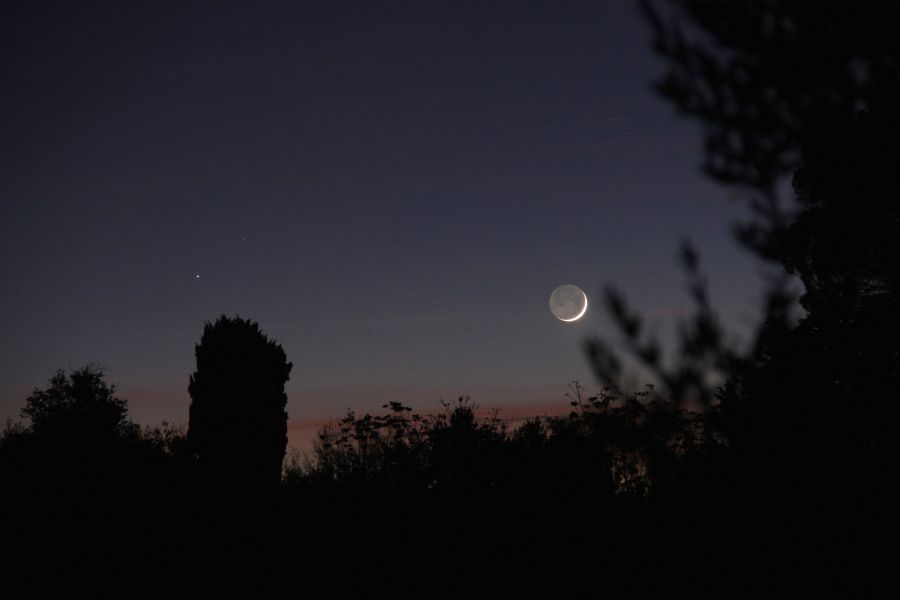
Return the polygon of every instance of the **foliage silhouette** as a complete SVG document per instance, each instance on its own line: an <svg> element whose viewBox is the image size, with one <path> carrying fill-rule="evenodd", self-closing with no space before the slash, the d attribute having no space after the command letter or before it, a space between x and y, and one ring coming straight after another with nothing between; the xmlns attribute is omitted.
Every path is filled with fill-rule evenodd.
<svg viewBox="0 0 900 600"><path fill-rule="evenodd" d="M661 2L642 0L641 4L654 30L654 47L666 59L668 70L657 89L684 113L699 118L704 125L704 168L714 179L745 189L756 220L739 228L739 238L761 255L780 262L785 256L779 237L791 214L779 204L778 189L781 180L808 162L808 151L813 148L838 148L841 140L828 138L863 113L886 116L895 113L900 81L896 64L900 46L893 31L900 15L900 6L894 1L861 4L840 0L790 2L735 0L715 4L698 0L676 0ZM874 202L876 197L865 197L865 203Z"/></svg>
<svg viewBox="0 0 900 600"><path fill-rule="evenodd" d="M60 369L51 378L47 388L34 390L29 396L21 413L29 423L8 440L7 449L16 459L8 462L18 467L18 475L34 487L51 486L59 493L70 488L99 492L111 486L122 484L126 474L118 469L129 458L139 434L139 428L128 419L126 401L116 396L115 387L104 382L102 369L90 364L67 374ZM54 473L54 478L42 479L41 473Z"/></svg>
<svg viewBox="0 0 900 600"><path fill-rule="evenodd" d="M115 395L115 386L104 383L103 370L90 364L67 374L61 369L50 379L50 385L46 390L37 389L27 398L25 406L21 412L22 416L29 419L31 431L39 435L76 435L80 437L103 436L133 436L136 426L127 419L127 402Z"/></svg>
<svg viewBox="0 0 900 600"><path fill-rule="evenodd" d="M452 503L458 499L477 497L481 501L505 499L536 506L546 502L558 505L570 500L607 504L615 498L643 501L672 494L685 479L688 463L712 441L703 436L702 416L671 408L671 403L661 401L651 389L631 395L607 389L589 398L579 382L572 382L569 395L573 410L568 417L533 418L512 429L498 414L478 419L474 403L467 396L445 404L443 413L421 416L397 401L384 405L388 414L358 417L351 411L340 421L323 427L315 444L314 459L303 464L297 459L287 468L286 479L294 489L335 488L385 497L411 496Z"/></svg>
<svg viewBox="0 0 900 600"><path fill-rule="evenodd" d="M286 384L292 367L280 345L263 334L256 323L239 317L231 319L223 315L214 323L206 323L200 342L196 346L196 371L190 376L189 391L191 398L187 439L205 485L232 486L237 490L272 489L279 484L287 442Z"/></svg>
<svg viewBox="0 0 900 600"><path fill-rule="evenodd" d="M704 460L707 468L721 477L715 486L731 495L723 508L730 517L751 507L762 519L760 530L775 536L776 525L805 539L802 552L847 574L840 583L871 594L878 587L870 571L879 561L867 534L891 522L896 494L889 489L900 460L896 431L900 421L900 408L891 399L900 385L900 321L900 269L900 152L896 149L900 133L900 39L894 34L900 21L900 1L857 4L843 1L801 2L675 0L660 2L645 0L641 3L654 31L655 46L668 65L658 90L683 112L704 124L704 170L713 178L742 192L751 210L752 219L735 227L738 241L772 268L762 320L750 347L742 352L726 345L697 270L696 254L685 246L682 256L696 310L682 330L682 343L673 366L664 366L659 343L643 336L641 320L615 289L607 289L607 306L633 355L655 376L667 397L708 407L706 437L722 440ZM586 347L597 374L609 384L620 378L620 361L604 340L591 340ZM796 276L804 287L798 302L805 312L798 321L792 317L795 299L787 282ZM789 206L780 195L788 178L792 178L793 200Z"/></svg>
<svg viewBox="0 0 900 600"><path fill-rule="evenodd" d="M623 295L610 285L605 289L605 304L624 338L627 348L654 377L668 398L679 406L688 405L695 409L709 407L716 399L716 386L721 383L740 365L742 358L726 341L724 331L710 302L705 275L700 272L698 255L689 243L685 242L681 251L681 261L687 274L689 294L695 304L695 314L681 326L680 344L675 355L676 362L674 366L664 364L662 347L658 340L644 336L642 317L629 307ZM598 379L608 386L617 387L621 376L621 361L604 340L596 338L586 341L585 348L590 362Z"/></svg>
<svg viewBox="0 0 900 600"><path fill-rule="evenodd" d="M717 4L688 0L661 4L647 1L642 4L654 29L656 49L667 59L668 71L658 89L685 113L699 118L705 127L705 169L715 179L744 188L757 221L737 227L738 238L752 250L802 281L804 290L799 302L807 313L795 328L784 317L791 301L783 288L774 288L753 351L739 360L728 360L731 381L722 395L722 413L733 441L751 444L750 454L772 456L764 472L781 471L786 485L801 478L824 485L837 464L863 463L883 472L896 457L895 437L889 433L898 422L897 411L886 398L900 381L900 355L895 347L898 334L900 239L900 156L896 142L900 137L900 41L894 33L900 18L899 2L869 3L863 6L842 1L784 3L739 1ZM796 208L782 209L777 196L778 184L792 174ZM704 345L724 357L713 338ZM779 415L773 420L768 412L774 407Z"/></svg>
<svg viewBox="0 0 900 600"><path fill-rule="evenodd" d="M61 370L53 375L45 389L36 389L29 395L21 412L26 423L9 422L0 440L0 478L6 490L5 501L36 511L47 503L56 502L95 516L116 514L113 500L159 499L182 484L186 468L185 436L179 429L166 424L143 431L128 418L127 401L116 394L116 386L106 383L102 369L91 364L67 373Z"/></svg>
<svg viewBox="0 0 900 600"><path fill-rule="evenodd" d="M668 3L677 10L664 11L656 2L641 2L654 29L656 49L666 58L669 69L659 86L660 91L686 114L698 117L705 124L705 169L713 178L745 189L757 221L738 228L739 238L761 256L783 264L789 272L799 274L805 286L804 307L813 311L818 303L846 298L846 291L872 293L895 279L897 202L891 200L891 191L897 189L896 154L900 92L900 44L893 32L900 17L900 3L892 1L859 5L841 0L783 3L742 0L715 4L688 0ZM779 206L778 185L786 176L793 176L799 213ZM844 288L854 273L860 278L850 289Z"/></svg>

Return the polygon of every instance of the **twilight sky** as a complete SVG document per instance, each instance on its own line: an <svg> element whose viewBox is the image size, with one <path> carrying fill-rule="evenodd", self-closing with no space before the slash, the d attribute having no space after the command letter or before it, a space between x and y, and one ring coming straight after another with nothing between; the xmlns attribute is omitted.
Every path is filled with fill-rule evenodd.
<svg viewBox="0 0 900 600"><path fill-rule="evenodd" d="M701 176L698 124L680 119L650 87L664 66L651 52L649 31L631 1L321 1L3 3L0 11L0 263L3 285L0 313L0 418L16 415L30 389L44 385L55 370L99 362L130 404L131 415L141 423L187 420L187 382L204 322L225 314L252 318L283 346L294 366L288 388L290 417L296 421L342 415L346 407L375 412L390 398L430 410L441 400L468 393L484 407L560 402L572 378L595 385L579 344L588 335L613 331L597 300L602 283L615 282L663 334L687 305L675 257L679 239L689 235L700 249L720 314L737 331L753 321L759 289L756 264L734 244L727 226L742 212L739 200ZM585 318L573 324L556 321L546 304L553 288L566 282L581 286L594 301Z"/></svg>

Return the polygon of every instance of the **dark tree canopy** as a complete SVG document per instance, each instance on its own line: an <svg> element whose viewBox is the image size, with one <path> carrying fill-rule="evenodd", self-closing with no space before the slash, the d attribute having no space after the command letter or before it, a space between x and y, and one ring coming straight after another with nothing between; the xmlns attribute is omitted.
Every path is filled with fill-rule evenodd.
<svg viewBox="0 0 900 600"><path fill-rule="evenodd" d="M861 111L894 111L900 89L900 74L897 69L900 47L895 28L900 18L900 2L889 0L862 3L849 0L729 0L714 2L704 0L641 1L653 27L655 48L667 61L667 71L657 88L684 113L701 119L705 127L705 165L709 173L721 181L766 190L800 166L804 140L823 126L853 118Z"/></svg>
<svg viewBox="0 0 900 600"><path fill-rule="evenodd" d="M701 0L643 1L643 6L653 28L655 46L668 68L657 89L683 112L699 120L704 130L703 164L709 176L745 191L756 218L736 228L739 238L750 250L803 282L801 304L806 312L795 328L784 326L785 294L772 293L757 343L746 356L726 360L726 387L719 395L725 425L734 448L761 478L746 477L747 485L807 491L823 499L841 473L856 471L861 481L840 490L849 496L884 485L884 474L896 467L898 410L891 398L900 383L900 318L900 146L900 1L860 2L844 0L731 0L720 2ZM649 346L637 340L636 320L613 295L610 305L638 354ZM793 182L794 207L787 209L778 198L780 183ZM702 345L714 356L724 356L714 336Z"/></svg>
<svg viewBox="0 0 900 600"><path fill-rule="evenodd" d="M257 323L237 317L232 319L223 315L214 323L206 323L200 343L196 345L196 370L190 377L189 392L192 399L189 414L188 442L204 475L217 485L258 486L267 487L279 484L287 442L287 414L285 410L287 398L284 388L292 368L281 346L261 332Z"/></svg>
<svg viewBox="0 0 900 600"><path fill-rule="evenodd" d="M698 118L704 126L703 168L715 179L747 189L756 220L737 228L741 241L763 257L780 262L802 277L809 293L818 278L804 267L825 261L797 254L822 247L809 237L819 233L827 235L840 218L831 223L819 222L813 229L796 225L786 241L781 235L794 216L779 203L776 186L803 166L807 174L797 183L805 190L798 195L799 208L804 214L835 203L839 196L856 211L896 218L897 200L869 192L878 184L889 183L894 191L897 181L885 181L895 171L898 107L900 103L900 38L895 34L900 23L900 1L854 2L847 0L730 0L719 2L700 0L642 1L653 28L655 49L666 59L667 72L658 85L659 91L686 114ZM811 193L812 187L823 190L837 184L836 192L827 196ZM860 234L859 228L847 233L847 228L867 223L841 222L845 233ZM817 186L810 179L824 175ZM880 237L867 245L873 246L883 241ZM830 173L816 170L827 165Z"/></svg>
<svg viewBox="0 0 900 600"><path fill-rule="evenodd" d="M672 366L662 360L660 344L645 334L641 319L612 288L606 302L633 356L652 373L675 403L696 398L707 405L707 435L715 439L700 475L714 473L722 504L707 505L703 486L693 487L697 504L716 509L726 537L739 538L737 521L754 516L753 535L771 540L789 533L798 541L791 557L809 556L817 579L803 578L803 594L816 583L832 592L837 581L855 597L879 597L890 572L874 535L896 523L896 475L900 460L900 407L895 399L900 383L900 64L900 1L854 2L847 0L641 0L654 32L654 42L667 67L657 89L683 113L698 120L704 131L702 162L707 175L741 193L752 210L751 220L736 226L738 241L764 261L772 275L763 314L754 342L742 350L729 346L713 312L695 254L687 249L682 257L697 312L685 325ZM591 340L586 349L602 380L615 383L619 375L619 358L603 340ZM793 318L797 298L788 282L795 276L804 286L798 301L806 313ZM825 572L835 573L833 582L823 585ZM786 204L781 194L793 191L792 201Z"/></svg>
<svg viewBox="0 0 900 600"><path fill-rule="evenodd" d="M127 419L127 402L115 395L115 386L104 382L102 369L92 365L88 365L67 374L61 369L52 377L46 389L35 389L27 399L21 415L30 420L31 431L39 435L77 436L81 438L95 438L99 436L118 436L133 432L136 426Z"/></svg>
<svg viewBox="0 0 900 600"><path fill-rule="evenodd" d="M154 493L164 494L167 486L174 482L175 453L179 445L180 433L167 425L143 432L128 416L127 401L117 395L115 385L106 383L102 368L90 364L67 373L60 369L50 379L46 388L34 390L27 398L21 413L26 422L21 424L10 423L0 437L0 480L6 492L5 499L37 508L55 503L88 510L105 518L113 514L110 503L126 494L148 498Z"/></svg>

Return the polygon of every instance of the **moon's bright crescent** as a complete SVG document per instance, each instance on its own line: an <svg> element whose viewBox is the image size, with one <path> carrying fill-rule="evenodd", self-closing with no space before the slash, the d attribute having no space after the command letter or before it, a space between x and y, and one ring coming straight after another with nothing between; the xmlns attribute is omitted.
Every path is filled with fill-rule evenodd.
<svg viewBox="0 0 900 600"><path fill-rule="evenodd" d="M562 321L567 322L571 322L576 321L582 317L586 312L588 305L588 299L585 293L582 290L582 294L584 297L584 305L580 313L574 317L569 319L559 319Z"/></svg>
<svg viewBox="0 0 900 600"><path fill-rule="evenodd" d="M586 294L578 286L570 284L560 286L553 290L549 300L550 309L553 314L558 320L570 323L578 320L585 315L588 307L588 299Z"/></svg>

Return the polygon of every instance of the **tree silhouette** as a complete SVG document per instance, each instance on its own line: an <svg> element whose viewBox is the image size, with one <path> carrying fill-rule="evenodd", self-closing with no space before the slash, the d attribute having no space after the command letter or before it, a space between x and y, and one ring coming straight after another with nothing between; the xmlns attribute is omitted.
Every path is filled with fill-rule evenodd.
<svg viewBox="0 0 900 600"><path fill-rule="evenodd" d="M137 431L136 427L127 417L127 402L115 395L115 386L107 384L103 378L103 370L93 365L88 365L67 374L61 369L51 378L47 389L35 389L27 399L24 407L21 411L22 416L30 420L31 431L37 435L75 437L84 439L102 437L115 437L132 434Z"/></svg>
<svg viewBox="0 0 900 600"><path fill-rule="evenodd" d="M831 165L840 167L831 175L853 181L846 168L864 165L870 176L877 173L871 147L848 145L848 132L865 112L870 120L889 127L883 142L892 139L900 89L900 71L896 68L900 47L895 31L900 18L900 4L894 0L859 4L845 0L803 0L795 2L736 0L715 3L698 0L641 1L654 33L654 46L667 62L667 71L657 89L687 115L697 117L704 124L704 169L716 180L745 189L755 220L738 227L739 238L758 254L780 263L787 257L780 236L795 215L779 203L778 184L811 161L811 153L835 155L834 150L864 151L865 159ZM870 181L882 181L888 170L874 177L855 180L854 190ZM854 193L849 196L868 204L877 203L877 197ZM892 155L893 142L879 152L883 157ZM800 197L802 211L810 208L807 197Z"/></svg>
<svg viewBox="0 0 900 600"><path fill-rule="evenodd" d="M800 301L808 313L807 328L854 317L863 301L871 309L896 301L898 248L900 204L893 200L900 189L897 174L898 107L900 103L900 41L893 33L900 20L900 3L895 1L860 4L839 0L785 2L744 0L711 3L701 0L643 0L641 4L653 30L655 48L666 61L667 71L656 88L683 113L696 118L704 125L703 168L713 179L742 191L752 214L750 221L734 226L739 242L775 267L751 363L764 356L790 326L787 315L793 302L787 283L789 274L798 276L805 287ZM637 356L656 372L664 386L671 382L678 397L687 369L659 371L659 348L648 340L639 340L640 321L616 290L608 290L608 305ZM713 337L694 349L709 350L706 371L726 376L741 363ZM685 260L698 310L689 327L699 333L715 323L696 282L690 260ZM596 367L614 377L616 362L600 343L590 348ZM784 184L793 176L793 203L783 198ZM715 387L697 390L701 398L710 399Z"/></svg>
<svg viewBox="0 0 900 600"><path fill-rule="evenodd" d="M189 391L192 400L189 412L188 443L206 483L219 487L233 485L238 489L270 489L279 483L287 442L286 384L292 367L281 346L260 331L257 323L237 317L231 319L223 315L214 323L206 323L200 342L196 347L196 371L190 376Z"/></svg>
<svg viewBox="0 0 900 600"><path fill-rule="evenodd" d="M900 2L852 3L840 0L781 3L744 0L719 3L683 0L665 3L642 3L654 29L656 49L666 58L668 70L658 89L684 112L701 119L705 134L704 164L711 177L746 190L757 221L738 227L739 239L759 255L802 280L804 291L799 301L807 313L796 328L763 329L754 351L731 381L722 401L733 439L747 442L755 456L776 456L786 485L826 484L835 468L863 464L870 484L895 461L898 411L888 399L900 383L900 321L896 312L900 302L900 158L900 41L895 33L900 21ZM792 175L795 207L789 210L779 206L778 184ZM778 419L766 413L776 406ZM763 471L771 477L771 463Z"/></svg>
<svg viewBox="0 0 900 600"><path fill-rule="evenodd" d="M152 444L146 443L138 426L129 419L126 400L116 395L116 386L106 383L102 369L91 364L67 373L60 369L50 379L47 388L33 390L21 411L27 423L8 426L0 443L0 477L9 493L6 498L14 497L33 506L65 500L68 504L100 514L112 514L95 501L99 498L110 500L118 495L141 491L142 496L150 488L161 483L168 464Z"/></svg>
<svg viewBox="0 0 900 600"><path fill-rule="evenodd" d="M803 553L843 570L843 583L862 595L861 588L877 588L870 570L879 560L870 534L892 520L897 495L890 486L900 460L900 408L892 399L900 384L900 242L900 40L895 33L900 23L900 1L853 3L843 0L780 2L773 0L642 0L642 6L653 28L655 46L668 68L657 89L685 114L699 119L704 131L703 166L709 176L741 192L751 209L752 219L735 227L738 241L772 267L772 279L755 343L744 353L728 348L708 301L693 252L682 252L697 310L682 332L683 343L673 367L664 365L659 344L643 335L641 319L615 290L608 290L607 304L633 355L654 373L667 394L679 402L688 390L708 404L709 434L724 440L706 460L722 477L719 487L730 491L726 514L759 514L759 532L788 527L804 540ZM606 381L616 381L619 360L600 339L587 345L595 370ZM796 320L789 317L795 302L787 284L791 276L804 284L799 303L806 312Z"/></svg>

